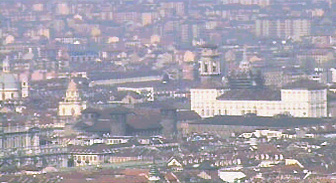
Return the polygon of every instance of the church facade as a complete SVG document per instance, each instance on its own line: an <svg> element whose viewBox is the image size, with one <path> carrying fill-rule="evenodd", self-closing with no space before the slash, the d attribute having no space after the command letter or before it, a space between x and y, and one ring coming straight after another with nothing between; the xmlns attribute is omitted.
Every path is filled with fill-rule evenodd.
<svg viewBox="0 0 336 183"><path fill-rule="evenodd" d="M24 77L20 78L18 75L11 72L9 59L7 56L3 61L2 67L2 71L0 74L0 101L11 100L17 100L19 99L28 97L29 91L29 89L28 78Z"/></svg>
<svg viewBox="0 0 336 183"><path fill-rule="evenodd" d="M64 101L59 102L59 106L58 115L61 117L75 117L79 116L84 109L86 109L86 102L82 101L80 95L80 93L77 87L77 85L72 79L69 83Z"/></svg>

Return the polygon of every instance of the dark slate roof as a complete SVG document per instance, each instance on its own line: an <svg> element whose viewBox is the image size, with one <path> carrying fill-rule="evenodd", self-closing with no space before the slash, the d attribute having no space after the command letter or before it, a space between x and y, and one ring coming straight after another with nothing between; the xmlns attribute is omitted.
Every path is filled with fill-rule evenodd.
<svg viewBox="0 0 336 183"><path fill-rule="evenodd" d="M102 134L106 133L110 133L111 129L111 125L112 121L116 121L111 119L109 119L111 120L107 122L105 121L101 121L93 122L95 123L91 126L86 126L86 124L80 123L78 123L78 125L76 127L86 131L89 132L98 133L102 133Z"/></svg>
<svg viewBox="0 0 336 183"><path fill-rule="evenodd" d="M130 109L123 107L116 107L112 108L99 109L93 108L88 108L81 112L84 114L87 113L95 113L99 115L101 117L109 117L111 113L112 114L127 114L131 112Z"/></svg>
<svg viewBox="0 0 336 183"><path fill-rule="evenodd" d="M140 108L155 109L178 109L182 107L177 103L180 101L174 100L165 100L163 101L156 101L143 103L139 103L135 105L136 108Z"/></svg>
<svg viewBox="0 0 336 183"><path fill-rule="evenodd" d="M213 44L204 44L199 47L203 48L216 49L218 48L218 46Z"/></svg>
<svg viewBox="0 0 336 183"><path fill-rule="evenodd" d="M164 83L160 80L161 81L150 81L138 82L126 83L116 84L117 87L129 87L138 88L149 87L153 87L159 89L171 90L189 88L193 87L194 84L195 86L195 82L186 80L172 81L173 80L166 82L168 83Z"/></svg>
<svg viewBox="0 0 336 183"><path fill-rule="evenodd" d="M250 126L271 127L285 127L283 128L291 127L295 127L307 125L313 125L317 124L326 123L327 121L326 119L316 118L296 118L287 116L283 116L279 115L274 117L268 117L252 116L247 115L245 116L217 116L209 118L204 119L196 122L191 122L191 124L202 124L223 125L245 126Z"/></svg>
<svg viewBox="0 0 336 183"><path fill-rule="evenodd" d="M329 86L329 89L336 89L336 84L334 82L333 84Z"/></svg>
<svg viewBox="0 0 336 183"><path fill-rule="evenodd" d="M178 111L177 114L177 120L180 121L185 121L200 120L201 118L199 114L198 114L194 111Z"/></svg>
<svg viewBox="0 0 336 183"><path fill-rule="evenodd" d="M117 107L113 108L99 109L90 108L86 109L82 112L83 114L88 113L94 113L99 115L96 121L94 121L94 125L89 126L82 122L76 123L76 128L84 130L90 132L96 132L109 133L111 126L111 122L115 120L111 116L111 114L128 114L126 124L134 130L140 130L159 129L161 128L160 121L163 120L159 109L130 109L122 107ZM99 119L110 119L107 121Z"/></svg>
<svg viewBox="0 0 336 183"><path fill-rule="evenodd" d="M129 115L127 119L127 123L131 128L136 130L153 129L159 129L161 128L160 121L162 120L162 116L161 115L160 110L148 109L134 109L133 112L133 114Z"/></svg>
<svg viewBox="0 0 336 183"><path fill-rule="evenodd" d="M151 70L149 71L144 71L140 72L138 71L120 72L99 72L89 73L88 76L89 77L91 81L101 80L114 79L135 78L138 77L157 76L162 76L163 74L163 72L159 71Z"/></svg>
<svg viewBox="0 0 336 183"><path fill-rule="evenodd" d="M229 88L225 86L224 83L215 81L216 80L206 80L206 81L199 84L198 86L192 88L203 89L222 89Z"/></svg>
<svg viewBox="0 0 336 183"><path fill-rule="evenodd" d="M332 92L328 92L327 95L328 102L335 102L336 100L336 93Z"/></svg>
<svg viewBox="0 0 336 183"><path fill-rule="evenodd" d="M219 100L265 100L270 101L268 100L276 101L280 101L281 99L281 93L279 90L261 89L234 89L236 90L231 90L226 92L222 95L217 98Z"/></svg>
<svg viewBox="0 0 336 183"><path fill-rule="evenodd" d="M283 87L283 89L300 89L317 90L324 89L327 87L321 84L316 81L309 80L305 79L302 80L298 80L294 82L290 83Z"/></svg>

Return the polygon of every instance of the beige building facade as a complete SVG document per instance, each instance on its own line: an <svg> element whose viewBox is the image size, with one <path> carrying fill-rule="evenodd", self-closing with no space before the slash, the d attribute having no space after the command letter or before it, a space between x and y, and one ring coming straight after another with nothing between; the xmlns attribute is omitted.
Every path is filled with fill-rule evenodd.
<svg viewBox="0 0 336 183"><path fill-rule="evenodd" d="M303 36L309 36L311 32L311 20L308 18L298 18L294 17L282 18L275 18L270 17L266 18L260 18L256 20L255 25L255 32L256 36L261 37L277 37L283 39L287 39L291 38L295 41L301 41Z"/></svg>

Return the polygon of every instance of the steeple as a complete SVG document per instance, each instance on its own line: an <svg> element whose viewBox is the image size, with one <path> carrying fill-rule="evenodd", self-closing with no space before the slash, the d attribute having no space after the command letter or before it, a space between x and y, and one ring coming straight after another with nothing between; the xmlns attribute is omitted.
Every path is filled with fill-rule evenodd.
<svg viewBox="0 0 336 183"><path fill-rule="evenodd" d="M264 85L264 79L260 71L257 72L253 70L251 65L247 58L247 54L246 47L244 47L243 53L243 57L239 65L239 69L235 72L231 72L227 77L227 79L230 89L251 89L262 88Z"/></svg>
<svg viewBox="0 0 336 183"><path fill-rule="evenodd" d="M250 62L248 61L246 51L247 53L246 48L247 47L244 47L243 54L243 58L239 65L239 68L241 71L248 72L251 68Z"/></svg>
<svg viewBox="0 0 336 183"><path fill-rule="evenodd" d="M21 84L21 97L24 98L28 97L29 91L29 89L28 78L24 76L22 79Z"/></svg>
<svg viewBox="0 0 336 183"><path fill-rule="evenodd" d="M10 67L9 58L7 55L6 57L3 61L2 68L3 66L3 72L5 73L9 73L10 71Z"/></svg>

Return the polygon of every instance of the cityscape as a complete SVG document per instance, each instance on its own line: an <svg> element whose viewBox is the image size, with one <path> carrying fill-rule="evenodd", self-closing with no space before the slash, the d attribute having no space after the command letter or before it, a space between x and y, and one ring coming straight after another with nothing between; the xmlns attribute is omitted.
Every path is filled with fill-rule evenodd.
<svg viewBox="0 0 336 183"><path fill-rule="evenodd" d="M336 183L336 1L332 0L0 0L0 182L7 183L265 183Z"/></svg>

